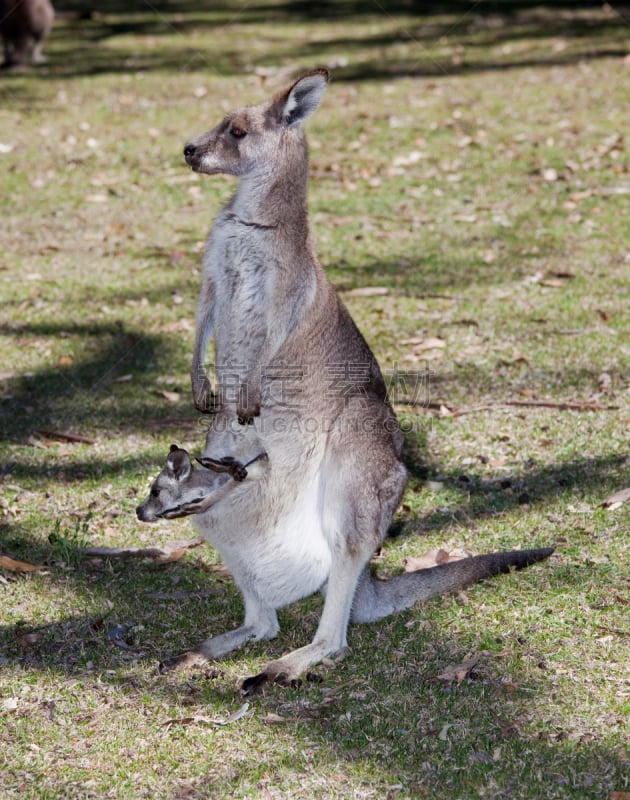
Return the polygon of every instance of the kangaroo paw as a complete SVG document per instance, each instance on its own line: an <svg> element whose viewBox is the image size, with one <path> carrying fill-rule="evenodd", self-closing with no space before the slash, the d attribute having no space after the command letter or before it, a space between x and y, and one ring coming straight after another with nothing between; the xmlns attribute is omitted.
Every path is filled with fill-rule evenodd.
<svg viewBox="0 0 630 800"><path fill-rule="evenodd" d="M228 471L235 480L241 482L247 477L247 470L243 464L232 457L225 457L220 460L220 462L227 472Z"/></svg>
<svg viewBox="0 0 630 800"><path fill-rule="evenodd" d="M254 418L260 415L260 395L248 389L246 385L242 385L239 393L239 397L236 411L238 420L240 424L252 424Z"/></svg>
<svg viewBox="0 0 630 800"><path fill-rule="evenodd" d="M268 681L268 676L264 672L246 679L245 679L241 687L242 694L245 696L250 696L262 692Z"/></svg>
<svg viewBox="0 0 630 800"><path fill-rule="evenodd" d="M252 425L255 417L260 415L260 411L259 406L251 409L237 408L237 420L240 425Z"/></svg>
<svg viewBox="0 0 630 800"><path fill-rule="evenodd" d="M241 689L243 696L250 696L256 694L261 693L268 684L275 683L287 687L298 689L302 684L302 679L296 679L290 680L285 673L280 673L276 675L268 675L265 671L245 680L242 685Z"/></svg>
<svg viewBox="0 0 630 800"><path fill-rule="evenodd" d="M299 689L304 681L300 678L289 679L286 673L282 672L275 674L269 674L265 671L244 680L241 689L243 696L249 696L261 693L268 684L275 683L285 687L289 687L293 689ZM310 683L322 683L323 679L319 674L309 672L304 675L304 680Z"/></svg>
<svg viewBox="0 0 630 800"><path fill-rule="evenodd" d="M248 473L244 465L232 457L226 457L219 459L215 459L205 456L196 459L201 465L208 469L221 473L228 473L237 481L242 481L246 478Z"/></svg>
<svg viewBox="0 0 630 800"><path fill-rule="evenodd" d="M195 374L192 379L192 387L193 401L196 409L201 413L210 414L216 413L218 405L216 395L212 392L209 381L206 375L199 377Z"/></svg>

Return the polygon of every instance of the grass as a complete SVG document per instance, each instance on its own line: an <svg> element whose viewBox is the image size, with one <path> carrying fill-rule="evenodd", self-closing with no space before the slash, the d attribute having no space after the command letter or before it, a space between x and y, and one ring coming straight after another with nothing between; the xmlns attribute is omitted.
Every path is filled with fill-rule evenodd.
<svg viewBox="0 0 630 800"><path fill-rule="evenodd" d="M627 149L627 8L618 6L513 3L431 4L279 3L116 4L86 20L62 14L48 43L49 65L0 77L3 189L0 199L1 368L0 552L46 567L27 575L0 571L0 787L5 797L60 798L576 798L612 799L628 791L628 506L600 507L607 495L630 485L629 179ZM311 215L320 258L390 377L394 402L406 426L410 486L376 568L383 576L401 570L404 558L440 546L487 550L554 543L558 549L550 562L350 632L351 653L297 690L274 687L244 706L237 684L271 658L307 642L316 627L322 601L315 597L282 611L279 638L188 674L159 676L156 662L238 622L242 610L237 592L208 547L171 564L80 558L78 545L148 545L192 535L188 522L141 526L133 513L173 441L198 453L205 432L190 403L188 378L201 250L211 219L234 186L228 179L202 179L183 168L181 146L232 107L264 98L277 87L271 68L305 69L320 63L337 64L324 104L308 125L311 148ZM480 660L460 683L439 679L446 668L474 655ZM78 433L94 444L57 442L40 431ZM512 406L515 400L556 402L556 407ZM428 337L443 339L443 347L422 349ZM597 410L562 409L558 405L587 403ZM84 10L79 0L59 9Z"/></svg>

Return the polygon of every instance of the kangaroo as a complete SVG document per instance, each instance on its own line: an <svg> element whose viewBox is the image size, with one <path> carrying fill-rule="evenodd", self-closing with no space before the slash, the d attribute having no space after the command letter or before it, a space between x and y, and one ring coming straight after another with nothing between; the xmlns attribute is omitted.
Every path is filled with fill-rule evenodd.
<svg viewBox="0 0 630 800"><path fill-rule="evenodd" d="M194 469L188 452L172 444L168 455L165 467L153 483L148 498L136 508L138 519L145 522L154 522L161 519L173 519L194 514L203 513L228 494L248 476L247 467L267 457L263 452L243 465L231 458L226 458L220 461L204 458L197 459L205 469L201 470Z"/></svg>
<svg viewBox="0 0 630 800"><path fill-rule="evenodd" d="M4 68L25 65L30 62L35 63L41 63L45 61L42 51L43 42L50 32L54 18L54 9L49 0L0 0L0 32L2 36L4 47Z"/></svg>
<svg viewBox="0 0 630 800"><path fill-rule="evenodd" d="M260 481L266 470L266 453L261 453L244 465L228 458L222 463L202 457L196 460L209 469L194 469L188 452L172 444L165 466L152 485L149 495L136 509L139 520L146 522L203 514L222 500L221 519L235 518L252 498L244 481ZM412 573L405 573L385 581L374 580L367 569L362 573L352 609L351 622L370 622L441 594L459 589L488 577L526 567L551 555L553 547L486 554ZM265 630L254 614L258 601L247 603L252 587L245 566L246 558L253 559L252 568L257 568L257 559L264 550L239 550L239 539L226 531L208 527L202 519L197 519L198 528L223 556L233 575L244 597L250 616L241 627L208 640L195 650L162 662L160 666L161 672L201 663L211 658L217 658L252 640L274 637L279 631L275 615L271 614L270 627ZM255 693L270 676L265 672L245 681L243 687L245 694ZM282 682L288 681L287 673L273 673L274 680ZM285 558L287 550L283 548L277 555L279 562ZM268 565L270 578L276 574L273 563ZM294 560L287 564L287 571L298 564Z"/></svg>
<svg viewBox="0 0 630 800"><path fill-rule="evenodd" d="M276 610L320 590L325 596L323 611L312 642L267 664L261 673L244 681L243 692L252 693L268 682L294 682L310 666L346 648L348 622L372 622L424 600L510 568L526 566L549 556L552 548L486 555L378 582L370 574L370 559L385 537L408 480L402 460L403 439L376 359L325 275L312 246L307 217L308 156L303 124L318 108L329 79L328 71L316 68L265 102L230 113L216 127L190 141L183 150L187 164L199 173L227 173L240 179L235 194L215 219L204 257L191 376L194 404L200 411L208 411L212 394L203 364L210 337L214 338L220 412L210 425L203 456L215 462L230 456L244 464L264 452L268 459L256 461L242 482L220 483L225 493L198 512L191 505L192 519L201 534L218 550L242 594L245 608L244 623L235 630L210 638L191 651L163 663L166 669L217 658L250 641L272 639L280 631ZM163 505L188 513L189 483L200 480L185 469L165 471L155 485L169 481ZM154 505L140 505L139 518L160 517L161 490ZM208 499L218 490L213 482Z"/></svg>

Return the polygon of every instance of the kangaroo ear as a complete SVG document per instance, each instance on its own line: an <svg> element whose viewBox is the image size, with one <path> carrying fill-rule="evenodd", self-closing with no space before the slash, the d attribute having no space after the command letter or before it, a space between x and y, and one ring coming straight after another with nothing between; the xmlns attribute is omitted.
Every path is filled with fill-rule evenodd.
<svg viewBox="0 0 630 800"><path fill-rule="evenodd" d="M167 458L166 467L167 473L177 481L184 481L191 473L193 468L188 454L185 450L172 446Z"/></svg>
<svg viewBox="0 0 630 800"><path fill-rule="evenodd" d="M315 112L319 105L329 80L329 72L323 68L319 68L308 73L296 81L292 86L275 96L272 105L272 110L277 122L285 127L290 127L303 121Z"/></svg>

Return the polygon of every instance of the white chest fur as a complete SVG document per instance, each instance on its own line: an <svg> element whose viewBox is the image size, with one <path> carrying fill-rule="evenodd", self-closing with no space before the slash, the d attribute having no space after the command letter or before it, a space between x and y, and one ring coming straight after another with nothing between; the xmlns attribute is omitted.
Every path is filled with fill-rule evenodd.
<svg viewBox="0 0 630 800"><path fill-rule="evenodd" d="M212 512L197 518L195 523L201 534L218 550L239 587L246 586L271 607L280 608L315 592L324 585L328 577L332 556L331 547L324 534L322 501L319 480L314 476L311 480L283 486L282 496L275 501L267 484L244 486L242 493L233 492L228 501L218 505Z"/></svg>

